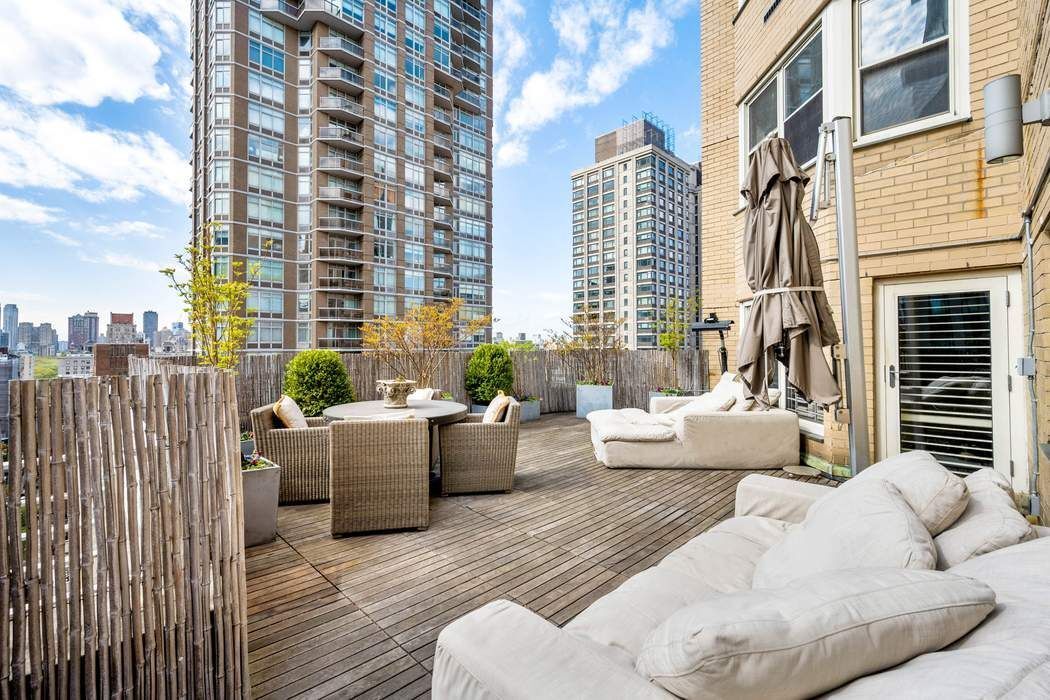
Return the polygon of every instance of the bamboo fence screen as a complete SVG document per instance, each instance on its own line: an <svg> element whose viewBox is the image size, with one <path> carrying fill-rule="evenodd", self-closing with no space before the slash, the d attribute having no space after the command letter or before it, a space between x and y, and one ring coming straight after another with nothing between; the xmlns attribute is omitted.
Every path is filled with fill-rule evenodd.
<svg viewBox="0 0 1050 700"><path fill-rule="evenodd" d="M614 376L614 406L647 409L649 392L658 388L674 386L698 392L708 388L707 353L684 348L674 353L663 350L627 350L617 353ZM521 393L541 399L541 412L548 413L575 411L575 376L553 351L514 351L512 355L517 386ZM236 372L238 401L242 429L249 429L248 413L251 409L271 403L281 396L284 377L284 368L295 352L283 352L243 354ZM342 354L358 400L376 399L375 380L390 378L390 372L368 351ZM469 402L464 386L465 369L471 355L470 351L454 351L446 354L437 374L437 388L450 392L456 401ZM168 358L161 357L145 358L129 357L129 373L135 374L195 371L188 357Z"/></svg>
<svg viewBox="0 0 1050 700"><path fill-rule="evenodd" d="M11 614L0 616L0 693L4 697L249 697L242 501L234 374L209 371L118 377L11 382L10 464L0 509L0 599Z"/></svg>

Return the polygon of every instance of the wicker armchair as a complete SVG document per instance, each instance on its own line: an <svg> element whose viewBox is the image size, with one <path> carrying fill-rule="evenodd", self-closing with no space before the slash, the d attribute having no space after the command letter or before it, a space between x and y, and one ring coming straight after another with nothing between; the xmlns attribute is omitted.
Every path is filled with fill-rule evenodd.
<svg viewBox="0 0 1050 700"><path fill-rule="evenodd" d="M520 420L520 404L512 398L503 421L495 423L483 423L481 414L470 414L463 421L438 427L441 462L441 495L476 492L511 491L513 486Z"/></svg>
<svg viewBox="0 0 1050 700"><path fill-rule="evenodd" d="M324 418L306 418L310 427L305 429L290 429L277 427L272 404L251 410L250 414L257 452L281 467L279 504L309 503L329 500L329 429Z"/></svg>
<svg viewBox="0 0 1050 700"><path fill-rule="evenodd" d="M343 420L332 423L330 431L331 532L333 536L370 531L412 528L424 529L429 526L429 432L427 419L414 418L403 420Z"/></svg>

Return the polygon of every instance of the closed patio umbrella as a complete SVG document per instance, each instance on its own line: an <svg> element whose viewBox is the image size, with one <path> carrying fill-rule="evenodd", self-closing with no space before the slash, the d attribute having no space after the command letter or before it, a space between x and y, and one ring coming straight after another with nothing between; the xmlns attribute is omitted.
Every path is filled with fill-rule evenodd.
<svg viewBox="0 0 1050 700"><path fill-rule="evenodd" d="M796 162L788 142L780 138L770 138L763 141L752 156L741 192L747 201L744 237L744 264L749 286L754 293L752 307L740 335L738 349L738 369L748 390L763 407L769 406L767 389L776 356L786 364L788 382L809 400L827 406L840 400L840 392L822 348L840 342L824 289L819 254L816 239L803 211L803 195L809 179Z"/></svg>

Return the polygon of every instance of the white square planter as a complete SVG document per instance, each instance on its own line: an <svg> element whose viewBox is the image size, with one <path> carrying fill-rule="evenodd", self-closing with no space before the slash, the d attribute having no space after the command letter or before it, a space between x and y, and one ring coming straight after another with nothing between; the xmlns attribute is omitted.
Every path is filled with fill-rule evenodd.
<svg viewBox="0 0 1050 700"><path fill-rule="evenodd" d="M577 384L576 389L576 416L582 418L593 411L613 408L613 387L609 385L591 385Z"/></svg>
<svg viewBox="0 0 1050 700"><path fill-rule="evenodd" d="M276 538L279 488L281 467L275 466L246 470L242 470L242 483L245 541L245 547L271 542Z"/></svg>

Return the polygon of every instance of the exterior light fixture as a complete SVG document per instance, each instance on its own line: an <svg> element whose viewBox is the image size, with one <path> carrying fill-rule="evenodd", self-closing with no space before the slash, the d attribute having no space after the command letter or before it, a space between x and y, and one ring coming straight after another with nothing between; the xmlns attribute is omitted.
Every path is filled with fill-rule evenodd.
<svg viewBox="0 0 1050 700"><path fill-rule="evenodd" d="M985 161L989 164L1001 164L1020 157L1024 154L1022 125L1040 123L1045 126L1050 125L1050 90L1022 105L1020 91L1020 75L1009 74L987 83L984 88L985 118L984 128L985 142Z"/></svg>

